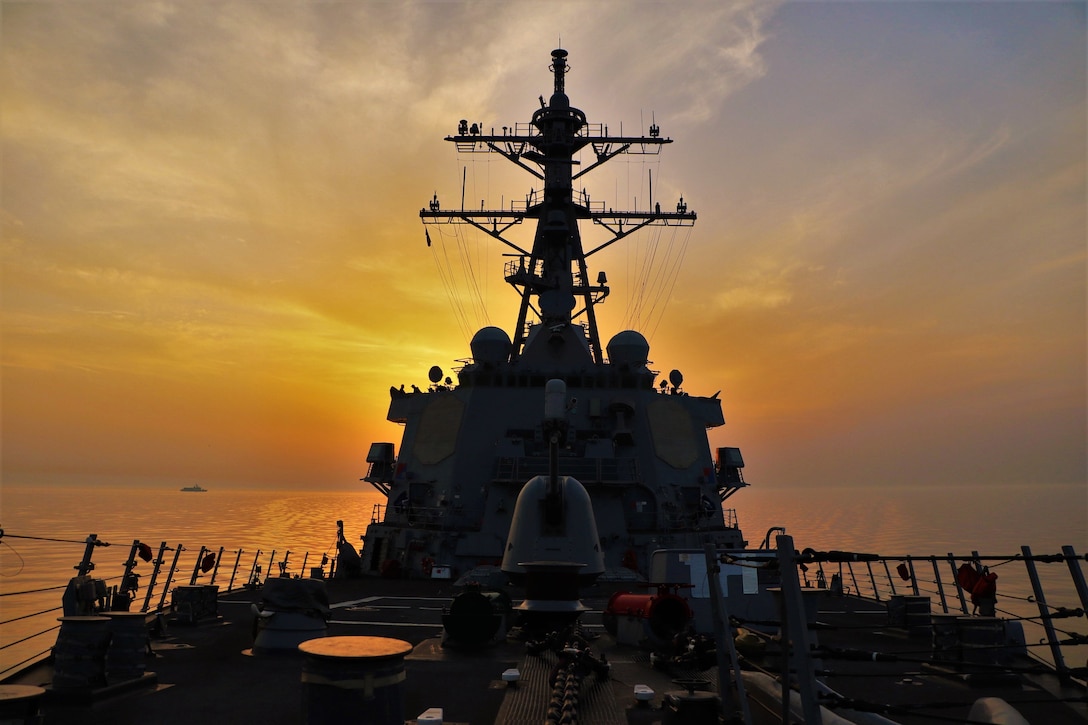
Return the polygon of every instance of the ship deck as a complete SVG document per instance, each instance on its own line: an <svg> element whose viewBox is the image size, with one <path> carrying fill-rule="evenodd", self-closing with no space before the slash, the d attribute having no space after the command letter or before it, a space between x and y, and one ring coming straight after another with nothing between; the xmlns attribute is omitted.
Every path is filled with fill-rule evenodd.
<svg viewBox="0 0 1088 725"><path fill-rule="evenodd" d="M301 653L253 655L253 603L260 600L260 592L243 590L223 595L218 602L218 616L190 626L168 619L166 632L153 637L146 675L138 683L85 698L62 698L49 691L42 704L43 723L61 725L91 722L185 724L203 722L305 723ZM391 637L413 645L405 659L404 710L409 723L429 708L442 707L445 723L545 723L550 687L545 683L553 664L549 656L528 655L524 644L510 639L477 651L442 647L441 613L457 590L447 581L329 580L327 589L333 608L327 634ZM980 697L998 696L1013 704L1031 723L1083 723L1088 721L1088 711L1065 706L1047 689L998 677L964 677L927 661L927 642L887 628L885 607L865 600L829 597L819 616L816 634L822 645L876 650L903 655L900 662L817 661L829 685L845 696L902 708L885 715L900 723L965 722L972 703ZM594 636L593 652L611 662L611 676L603 681L590 674L582 684L580 722L643 725L668 721L661 706L664 692L683 690L674 679L697 679L716 690L717 668L701 672L671 671L650 667L647 651L615 643L601 625L601 611L611 592L601 587L582 599L589 609L581 623ZM751 701L752 723L781 723L779 705ZM47 686L52 674L45 664L24 673L14 683ZM649 685L656 693L650 706L635 703L634 685ZM503 682L501 673L516 666L523 678L515 688ZM1083 688L1063 694L1083 696Z"/></svg>

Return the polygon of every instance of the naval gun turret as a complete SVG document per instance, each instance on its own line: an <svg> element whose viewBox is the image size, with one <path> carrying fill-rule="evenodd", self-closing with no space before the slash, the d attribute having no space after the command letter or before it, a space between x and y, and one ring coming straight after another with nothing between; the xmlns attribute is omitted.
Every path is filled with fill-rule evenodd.
<svg viewBox="0 0 1088 725"><path fill-rule="evenodd" d="M558 450L565 436L567 409L571 404L566 398L566 384L561 380L549 380L545 387L545 430L549 440L549 471L547 475L537 475L527 482L519 494L515 506L501 568L516 585L524 583L527 573L526 562L578 563L579 567L577 579L579 584L591 584L604 570L604 558L601 550L591 498L583 485L573 476L558 475Z"/></svg>
<svg viewBox="0 0 1088 725"><path fill-rule="evenodd" d="M558 475L558 452L566 433L568 409L577 401L568 401L565 382L554 378L545 384L544 426L549 442L549 473L533 477L522 489L517 498L501 568L515 584L524 585L526 590L525 601L517 608L529 615L551 616L576 615L585 609L578 600L578 587L592 584L606 570L596 525L592 502L586 489L575 477Z"/></svg>

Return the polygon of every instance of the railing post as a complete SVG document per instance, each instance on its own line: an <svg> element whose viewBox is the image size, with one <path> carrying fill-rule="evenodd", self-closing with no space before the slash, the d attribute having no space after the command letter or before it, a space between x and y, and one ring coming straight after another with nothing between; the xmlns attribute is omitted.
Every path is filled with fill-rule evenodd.
<svg viewBox="0 0 1088 725"><path fill-rule="evenodd" d="M211 576L209 583L210 585L215 583L215 579L217 574L224 551L224 547L220 547L219 551L216 557L215 563L212 571Z"/></svg>
<svg viewBox="0 0 1088 725"><path fill-rule="evenodd" d="M783 656L783 701L783 713L789 713L789 665L792 658L803 709L803 722L807 725L821 725L822 717L816 694L814 671L812 665L806 615L794 554L794 542L791 536L783 534L776 537L777 553L781 578L783 633L782 643L789 646L791 657ZM789 721L783 717L783 722Z"/></svg>
<svg viewBox="0 0 1088 725"><path fill-rule="evenodd" d="M307 573L306 566L308 562L309 551L305 552L303 562L301 567L300 576L307 577Z"/></svg>
<svg viewBox="0 0 1088 725"><path fill-rule="evenodd" d="M109 611L117 612L112 608L119 605L114 601L120 593L128 602L125 606L125 612L132 610L133 602L136 598L136 591L139 587L139 574L134 575L133 570L136 566L136 553L139 549L139 539L133 539L132 549L128 549L128 557L124 564L125 569L121 576L121 586L114 588L110 600Z"/></svg>
<svg viewBox="0 0 1088 725"><path fill-rule="evenodd" d="M267 571L266 580L270 575L271 577L274 570L273 567L275 560L276 550L272 550L269 562L266 571Z"/></svg>
<svg viewBox="0 0 1088 725"><path fill-rule="evenodd" d="M940 603L943 613L947 614L949 610L947 604L942 581L940 574L936 556L930 556L930 560L934 573L937 590L939 595Z"/></svg>
<svg viewBox="0 0 1088 725"><path fill-rule="evenodd" d="M236 559L228 586L228 591L233 591L233 584L240 562L240 558L243 553L243 549L240 548L237 552Z"/></svg>
<svg viewBox="0 0 1088 725"><path fill-rule="evenodd" d="M136 555L141 541L134 539L127 560L123 563L124 569L121 579L121 583L114 596L118 593L123 593L125 597L129 597L128 591L134 594L136 587L133 582L138 580L138 574L135 580L133 577L133 570L137 564L136 559ZM111 597L110 606L111 611L115 605ZM131 607L131 598L129 601L129 607Z"/></svg>
<svg viewBox="0 0 1088 725"><path fill-rule="evenodd" d="M1079 564L1079 559L1072 546L1062 546L1062 551L1066 559L1074 585L1079 597L1082 609L1088 612L1088 585L1086 585L1084 573Z"/></svg>
<svg viewBox="0 0 1088 725"><path fill-rule="evenodd" d="M953 552L947 553L947 557L951 570L962 612L966 616L968 613L966 599L962 588L959 582L958 572L955 563L955 558Z"/></svg>
<svg viewBox="0 0 1088 725"><path fill-rule="evenodd" d="M164 608L166 596L170 591L170 586L174 580L173 578L181 552L185 550L184 545L178 544L175 550L175 554L169 571L167 577L166 583L164 585L162 594L156 611L160 611Z"/></svg>
<svg viewBox="0 0 1088 725"><path fill-rule="evenodd" d="M255 555L248 580L247 579L247 584L254 583L257 571L259 557L263 553L262 550L258 549Z"/></svg>
<svg viewBox="0 0 1088 725"><path fill-rule="evenodd" d="M197 556L193 571L190 580L190 586L195 586L199 575L202 562L206 551L208 551L205 546L202 545Z"/></svg>
<svg viewBox="0 0 1088 725"><path fill-rule="evenodd" d="M847 562L847 567L850 574L854 589L854 594L860 597L860 591L852 566L852 562Z"/></svg>
<svg viewBox="0 0 1088 725"><path fill-rule="evenodd" d="M890 568L889 570L887 559L883 559L882 562L885 569L886 576L889 583L890 588L892 596L896 596L896 590L894 581L890 573Z"/></svg>
<svg viewBox="0 0 1088 725"><path fill-rule="evenodd" d="M705 565L707 572L710 601L714 627L719 682L720 706L720 715L723 721L727 722L736 715L738 699L744 721L750 723L750 714L739 667L739 663L728 623L728 612L722 596L718 575L720 571L719 560L714 545L709 543L704 546ZM733 691L733 680L735 676L737 692Z"/></svg>
<svg viewBox="0 0 1088 725"><path fill-rule="evenodd" d="M869 575L874 597L877 602L881 602L881 597L877 586L870 561L866 561L866 564Z"/></svg>
<svg viewBox="0 0 1088 725"><path fill-rule="evenodd" d="M906 564L907 562L910 577L910 581L914 597L915 596L919 596L920 593L914 568L912 557L908 555L906 558Z"/></svg>
<svg viewBox="0 0 1088 725"><path fill-rule="evenodd" d="M94 569L94 564L91 560L97 540L97 535L92 533L88 535L85 541L85 551L80 563L75 568L78 576L84 576Z"/></svg>
<svg viewBox="0 0 1088 725"><path fill-rule="evenodd" d="M150 580L146 587L145 599L140 611L147 612L149 608L153 591L161 566L164 562L164 556L167 549L167 542L161 542L158 554L153 561L154 566Z"/></svg>
<svg viewBox="0 0 1088 725"><path fill-rule="evenodd" d="M1067 676L1067 669L1052 621L1051 615L1032 555L1030 548L1026 545L1021 547L1026 569L1033 589L1041 621L1043 625L1058 674L1063 678Z"/></svg>

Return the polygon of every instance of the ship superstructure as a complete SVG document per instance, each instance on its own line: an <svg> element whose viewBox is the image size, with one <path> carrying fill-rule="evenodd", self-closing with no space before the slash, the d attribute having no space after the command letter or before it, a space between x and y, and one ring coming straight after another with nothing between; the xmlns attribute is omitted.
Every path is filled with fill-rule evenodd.
<svg viewBox="0 0 1088 725"><path fill-rule="evenodd" d="M579 178L619 155L657 153L670 141L652 124L647 136L611 136L603 124L591 124L566 96L567 51L558 48L551 53L554 91L527 123L504 129L501 135L462 120L455 135L446 137L462 153L497 153L528 172L539 187L506 208L444 210L436 197L419 213L424 224L469 224L514 250L505 267L505 280L520 293L520 307L512 336L498 327L481 328L470 342L471 360L458 371L456 383L432 367L430 389L407 392L392 387L388 419L405 427L399 450L391 443L372 443L365 480L388 497L383 516L377 516L364 535L363 571L391 575L429 574L434 566L448 566L457 572L501 561L515 501L524 483L548 472L548 447L543 418L543 393L547 380L563 380L569 396L567 423L559 455L559 474L576 478L590 492L607 574L618 579L645 576L652 549L713 545L722 549L742 549L746 543L724 501L743 486L743 461L737 448L710 449L705 430L725 424L719 399L686 394L678 371L657 384L645 336L634 330L619 331L602 347L594 309L610 292L603 272L592 282L586 258L648 225L692 226L697 218L681 198L668 210L616 211L579 190ZM537 222L532 247L528 251L506 237L508 230L528 220ZM578 228L590 221L612 236L587 252ZM596 159L581 170L577 155L589 147Z"/></svg>

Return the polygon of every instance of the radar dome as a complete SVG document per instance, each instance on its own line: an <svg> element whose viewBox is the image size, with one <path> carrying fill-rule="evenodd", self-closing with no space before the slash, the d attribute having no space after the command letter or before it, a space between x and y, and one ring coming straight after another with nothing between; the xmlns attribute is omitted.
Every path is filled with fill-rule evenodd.
<svg viewBox="0 0 1088 725"><path fill-rule="evenodd" d="M569 98L565 93L557 92L552 95L549 100L549 105L551 108L562 109L568 109L570 106Z"/></svg>
<svg viewBox="0 0 1088 725"><path fill-rule="evenodd" d="M499 327L489 326L481 329L476 333L470 343L470 349L475 362L481 364L496 364L506 361L511 347L511 340L506 332Z"/></svg>
<svg viewBox="0 0 1088 725"><path fill-rule="evenodd" d="M643 366L648 362L649 344L641 333L631 330L627 330L616 334L608 343L606 348L610 362L614 365L629 366Z"/></svg>

